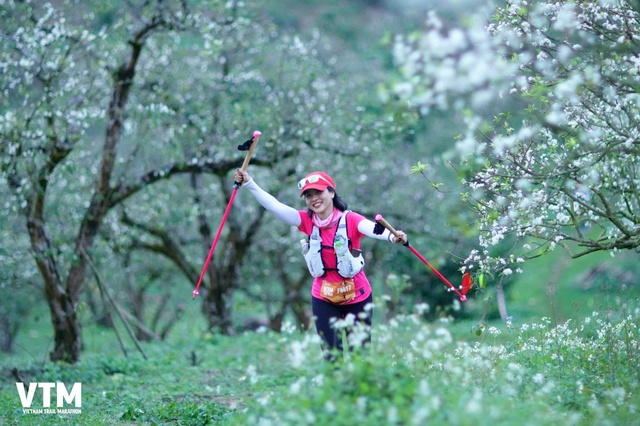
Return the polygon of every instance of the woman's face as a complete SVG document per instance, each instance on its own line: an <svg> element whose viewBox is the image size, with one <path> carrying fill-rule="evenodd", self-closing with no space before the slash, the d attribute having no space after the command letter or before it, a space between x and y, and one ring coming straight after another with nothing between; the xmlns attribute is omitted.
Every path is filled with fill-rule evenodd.
<svg viewBox="0 0 640 426"><path fill-rule="evenodd" d="M308 208L318 215L322 219L324 219L333 213L333 201L334 193L327 190L321 191L314 189L309 189L303 194Z"/></svg>

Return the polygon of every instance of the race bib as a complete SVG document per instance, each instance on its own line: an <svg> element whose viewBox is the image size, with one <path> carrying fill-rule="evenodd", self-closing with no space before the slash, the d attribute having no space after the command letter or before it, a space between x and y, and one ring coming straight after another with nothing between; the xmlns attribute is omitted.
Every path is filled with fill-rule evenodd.
<svg viewBox="0 0 640 426"><path fill-rule="evenodd" d="M335 283L324 280L322 281L321 292L322 297L333 304L341 304L354 300L356 296L354 280L347 279L341 282Z"/></svg>

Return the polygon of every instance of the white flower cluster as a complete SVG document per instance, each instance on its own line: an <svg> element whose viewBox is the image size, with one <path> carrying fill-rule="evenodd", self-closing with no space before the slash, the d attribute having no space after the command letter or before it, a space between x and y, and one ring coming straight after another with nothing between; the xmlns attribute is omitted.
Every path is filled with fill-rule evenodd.
<svg viewBox="0 0 640 426"><path fill-rule="evenodd" d="M397 88L398 95L426 111L435 108L465 111L463 136L455 147L476 174L464 183L473 191L469 196L479 215L481 253L475 252L467 257L467 267L511 273L513 261L563 245L583 248L573 255L640 247L640 128L640 56L636 48L640 40L640 17L638 9L626 1L579 2L570 0L536 2L517 0L495 11L493 21L483 29L477 24L465 29L448 28L434 15L429 16L425 32L396 41L395 56L405 80ZM517 121L508 112L495 118L492 132L483 131L482 139L475 136L482 126L485 106L501 106L506 111L523 104L527 106ZM523 242L507 255L490 256L491 248L502 243L509 236L514 236ZM602 230L597 241L591 238L588 229L597 227Z"/></svg>
<svg viewBox="0 0 640 426"><path fill-rule="evenodd" d="M328 370L319 363L309 363L299 376L291 379L286 398L272 398L268 392L256 403L261 407L259 424L330 424L336 417L347 413L362 422L373 419L386 424L440 424L445 417L448 424L467 424L470 415L485 419L481 424L492 424L491 419L505 419L504 414L513 408L512 399L517 397L519 406L533 400L535 404L553 410L553 406L576 407L563 412L563 424L581 425L585 417L598 424L623 417L627 413L636 413L639 407L635 391L637 387L637 360L640 355L639 309L629 302L601 313L595 312L590 317L558 324L548 317L514 327L510 318L505 326L488 323L482 325L482 337L471 341L454 339L448 327L440 324L415 321L412 315L397 316L392 323L379 325L373 328L372 348ZM297 336L299 349L308 345L307 335ZM380 389L379 383L398 384L396 389ZM386 393L403 392L404 398L387 398ZM497 403L502 397L511 400L506 406ZM248 367L246 375L256 374ZM266 406L262 399L277 406Z"/></svg>

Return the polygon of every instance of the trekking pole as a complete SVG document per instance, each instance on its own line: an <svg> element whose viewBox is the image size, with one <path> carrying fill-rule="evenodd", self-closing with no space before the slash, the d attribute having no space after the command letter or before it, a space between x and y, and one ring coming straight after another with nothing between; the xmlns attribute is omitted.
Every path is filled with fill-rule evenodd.
<svg viewBox="0 0 640 426"><path fill-rule="evenodd" d="M217 232L214 239L210 250L201 273L196 287L193 292L192 299L195 299L199 293L199 289L206 271L212 258L216 246L229 213L238 189L242 184L234 181L234 187L227 206L223 215ZM241 145L238 146L238 150L247 151L244 161L241 168L242 170L246 170L255 147L261 134L261 131L255 131L252 138L248 140Z"/></svg>
<svg viewBox="0 0 640 426"><path fill-rule="evenodd" d="M459 299L463 302L467 300L466 295L467 292L471 286L470 274L466 272L463 279L462 292L457 289L434 267L413 247L409 244L408 240L404 245L408 247L422 262L426 265L454 292L458 295ZM388 229L397 239L399 236L398 232L379 214L375 216L376 226L373 233L380 234L383 232L383 228Z"/></svg>

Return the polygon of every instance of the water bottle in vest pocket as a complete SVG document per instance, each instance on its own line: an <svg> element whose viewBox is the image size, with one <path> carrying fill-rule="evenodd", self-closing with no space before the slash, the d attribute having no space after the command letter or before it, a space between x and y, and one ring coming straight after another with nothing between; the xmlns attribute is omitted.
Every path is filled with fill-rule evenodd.
<svg viewBox="0 0 640 426"><path fill-rule="evenodd" d="M345 255L337 257L337 266L338 272L342 277L349 278L353 277L361 271L364 267L364 257L360 254L356 257L353 256L350 251L347 251Z"/></svg>
<svg viewBox="0 0 640 426"><path fill-rule="evenodd" d="M349 250L349 240L346 221L349 210L346 210L340 219L333 242L333 250L336 257L338 274L344 278L352 278L363 269L365 262L360 250L354 249ZM314 225L307 245L302 239L301 243L302 251L309 271L313 278L323 276L326 270L322 260L322 240L320 234L320 230Z"/></svg>
<svg viewBox="0 0 640 426"><path fill-rule="evenodd" d="M336 254L337 262L337 268L338 272L342 277L349 278L353 277L363 269L364 265L364 259L359 250L349 250L348 243L348 239L346 233L346 221L343 226L339 226L338 230L334 238L334 250ZM352 255L354 251L358 254L356 256Z"/></svg>
<svg viewBox="0 0 640 426"><path fill-rule="evenodd" d="M304 255L305 260L307 264L308 269L310 273L314 278L319 277L323 275L325 271L321 255L321 239L319 233L313 233L309 238L308 247L308 251Z"/></svg>

